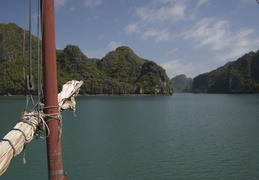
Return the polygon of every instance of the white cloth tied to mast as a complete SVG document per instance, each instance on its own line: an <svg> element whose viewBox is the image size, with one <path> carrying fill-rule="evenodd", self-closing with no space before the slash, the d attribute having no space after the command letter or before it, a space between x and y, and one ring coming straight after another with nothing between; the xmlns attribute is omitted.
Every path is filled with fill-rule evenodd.
<svg viewBox="0 0 259 180"><path fill-rule="evenodd" d="M60 110L61 111L65 109L70 109L74 111L75 113L75 107L76 103L75 98L79 92L80 88L83 83L83 81L79 81L73 80L68 82L62 86L62 90L58 95L58 102Z"/></svg>

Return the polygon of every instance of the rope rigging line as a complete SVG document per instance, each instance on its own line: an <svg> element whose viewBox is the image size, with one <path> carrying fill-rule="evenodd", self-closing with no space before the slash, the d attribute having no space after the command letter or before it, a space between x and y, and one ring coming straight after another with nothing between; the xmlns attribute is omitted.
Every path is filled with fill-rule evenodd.
<svg viewBox="0 0 259 180"><path fill-rule="evenodd" d="M34 108L29 110L27 109L23 111L20 120L9 132L3 139L0 139L0 176L6 171L10 163L12 158L15 157L23 151L24 151L23 162L26 163L25 156L25 145L31 141L34 136L44 139L48 137L50 132L49 128L46 121L43 119L48 119L48 123L54 120L58 120L59 124L59 141L62 133L62 117L60 112L65 109L70 109L75 111L75 104L76 106L75 97L79 91L80 87L83 83L83 81L72 80L63 85L62 91L59 93L58 98L59 106L45 106L41 103L36 104ZM48 109L49 108L59 108L59 113L48 114L44 113L44 109ZM46 135L44 138L42 135L44 132Z"/></svg>
<svg viewBox="0 0 259 180"><path fill-rule="evenodd" d="M37 93L38 105L39 105L42 88L41 85L41 78L42 70L41 72L42 67L41 69L42 60L42 56L41 52L43 51L40 51L40 47L42 46L40 39L42 36L40 29L41 29L40 25L41 19L40 15L41 9L40 0L38 0L38 17L37 36L38 38L37 45L38 43L37 52L38 57L37 55L38 63L37 62L38 68L37 66L38 73L38 77L37 75L38 80ZM38 107L39 109L39 106Z"/></svg>
<svg viewBox="0 0 259 180"><path fill-rule="evenodd" d="M29 143L33 138L34 136L42 138L41 135L47 127L46 122L44 122L44 117L43 110L42 106L40 102L40 88L41 80L40 71L41 67L40 65L41 61L40 52L41 54L40 47L40 26L38 21L38 82L38 102L35 107L34 100L32 94L33 89L34 91L34 82L32 73L32 30L31 32L32 24L32 0L29 0L29 43L28 74L26 78L27 82L26 81L27 86L26 105L25 109L22 113L20 120L4 137L5 138L0 139L0 176L6 171L10 163L11 159L19 154L24 150L24 158L23 160L25 164L25 144ZM26 20L26 12L24 12L24 35L23 50L25 54L25 50ZM26 0L24 0L24 10L26 11ZM34 108L28 109L31 102ZM37 15L40 16L40 11ZM38 11L41 9L38 7ZM40 3L40 0L37 2ZM37 6L40 7L40 4ZM37 18L40 19L40 17Z"/></svg>
<svg viewBox="0 0 259 180"><path fill-rule="evenodd" d="M34 79L32 73L32 36L31 32L32 34L31 28L32 30L32 0L29 0L29 66L28 64L29 68L28 67L29 71L27 77L27 90L32 91L30 90L34 90Z"/></svg>
<svg viewBox="0 0 259 180"><path fill-rule="evenodd" d="M34 137L44 139L48 137L51 132L47 124L51 121L57 120L59 124L59 141L62 133L62 117L60 112L65 109L71 109L75 112L75 104L76 106L75 98L79 92L80 88L84 81L75 81L77 80L68 81L62 88L62 92L58 94L58 106L48 106L44 107L44 104L40 101L42 89L41 84L41 71L42 51L39 50L42 45L40 39L42 36L42 27L40 27L40 19L44 18L40 16L40 12L42 7L40 5L41 0L38 0L38 30L37 34L38 38L38 74L37 97L38 101L35 105L32 93L34 89L34 84L32 72L32 50L31 27L32 1L33 0L29 0L29 39L29 58L28 69L29 69L27 77L27 90L26 101L26 105L25 109L22 113L20 120L0 141L0 176L6 171L10 163L12 158L15 157L23 151L24 151L23 162L26 163L25 156L25 145L31 141ZM58 108L59 113L47 114L46 112L44 115L44 110L49 108ZM31 101L34 107L30 109L29 105ZM42 6L44 6L44 0L42 0ZM25 6L26 10L26 0L24 0ZM45 132L45 137L41 136ZM24 51L25 49L25 40L24 41ZM48 118L48 122L44 121ZM25 32L23 37L25 38Z"/></svg>
<svg viewBox="0 0 259 180"><path fill-rule="evenodd" d="M26 32L26 0L24 0L24 28L23 37L24 35L23 40L23 56L24 58L25 50L25 46Z"/></svg>
<svg viewBox="0 0 259 180"><path fill-rule="evenodd" d="M29 0L29 32L28 30L29 36L29 41L28 46L29 44L28 70L28 74L26 77L26 84L27 88L26 99L26 108L24 109L28 110L30 102L32 103L32 107L33 109L35 105L34 100L32 95L35 88L33 72L33 58L32 44L33 46L32 39L32 0ZM40 40L42 36L41 32L42 32L40 24L41 20L40 11L41 13L41 5L40 0L38 0L37 17L37 101L38 109L40 109L40 104L42 88L41 76L42 72L42 65L41 67L42 61L42 51L40 50L42 45L42 41ZM26 0L24 1L25 7L25 11L26 9ZM25 19L26 17L26 11L25 14Z"/></svg>

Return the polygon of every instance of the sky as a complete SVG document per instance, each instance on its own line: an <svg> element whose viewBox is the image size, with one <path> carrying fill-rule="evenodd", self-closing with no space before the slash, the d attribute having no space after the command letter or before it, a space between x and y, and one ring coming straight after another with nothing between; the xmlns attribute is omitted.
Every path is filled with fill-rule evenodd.
<svg viewBox="0 0 259 180"><path fill-rule="evenodd" d="M110 51L114 50L120 46L127 46L133 50L139 57L153 61L165 69L168 76L172 78L177 75L184 74L188 77L193 78L200 74L208 72L226 64L227 62L236 60L243 55L252 51L256 52L259 48L259 3L255 0L55 0L55 17L56 49L64 49L68 44L77 45L86 56L90 58L102 58ZM28 29L29 0L0 0L0 23L8 23L13 22L23 28ZM32 24L33 34L36 35L37 25L37 0L32 0Z"/></svg>

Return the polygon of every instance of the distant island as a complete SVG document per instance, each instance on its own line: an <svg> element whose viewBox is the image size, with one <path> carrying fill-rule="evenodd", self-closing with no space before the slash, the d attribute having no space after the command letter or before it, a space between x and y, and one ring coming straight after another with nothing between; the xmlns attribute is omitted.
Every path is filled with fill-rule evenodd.
<svg viewBox="0 0 259 180"><path fill-rule="evenodd" d="M84 95L131 95L136 94L145 95L170 95L174 92L207 93L259 93L259 51L255 52L250 52L244 55L235 61L229 62L213 71L201 74L194 78L188 78L183 74L176 76L170 80L163 68L152 61L138 57L129 47L125 46L119 47L115 50L107 53L102 59L93 58L89 58L82 52L78 46L74 45L68 45L62 50L57 50L58 87L60 91L63 84L72 79L83 80L84 84L81 88L80 93ZM26 94L24 75L28 73L28 52L29 54L28 40L24 41L24 31L27 38L30 32L25 31L14 23L5 24L0 22L0 95L22 95ZM35 81L37 82L37 76L36 72L37 66L37 37L32 36L32 67ZM37 93L36 89L33 93Z"/></svg>
<svg viewBox="0 0 259 180"><path fill-rule="evenodd" d="M109 52L102 59L90 58L83 54L79 47L74 45L68 45L62 50L57 50L58 87L61 89L62 85L68 81L74 79L79 80L83 80L84 84L81 88L80 93L86 95L99 95L103 94L112 95L139 94L156 95L171 95L173 92L173 87L164 69L152 61L138 57L130 48L125 46L119 47L114 51ZM24 30L14 23L5 24L0 22L0 95L22 95L26 93L24 79L24 70L26 74L28 70L28 53L29 49L27 41L24 43ZM37 81L37 76L36 72L37 66L37 37L33 36L32 41L33 50L32 54L33 60L32 67L35 81ZM25 33L26 37L30 36L27 30Z"/></svg>
<svg viewBox="0 0 259 180"><path fill-rule="evenodd" d="M178 75L171 79L171 81L173 85L174 89L174 93L189 93L193 92L193 79L191 78L187 78L186 75L182 74L180 75Z"/></svg>
<svg viewBox="0 0 259 180"><path fill-rule="evenodd" d="M259 93L259 51L255 52L251 52L244 55L236 61L226 63L225 65L218 68L208 73L202 74L194 78L193 85L193 92L196 93Z"/></svg>
<svg viewBox="0 0 259 180"><path fill-rule="evenodd" d="M171 79L171 81L174 87L174 92L179 92L184 93L182 92L205 93L259 93L259 51L255 52L250 52L244 55L235 61L226 63L225 65L218 68L210 72L201 74L194 78L195 79L188 78L184 75L179 75Z"/></svg>

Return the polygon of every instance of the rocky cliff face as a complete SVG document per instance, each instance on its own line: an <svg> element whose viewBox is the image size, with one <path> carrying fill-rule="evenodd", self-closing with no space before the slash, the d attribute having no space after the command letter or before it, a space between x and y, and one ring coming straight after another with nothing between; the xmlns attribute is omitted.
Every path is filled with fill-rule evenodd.
<svg viewBox="0 0 259 180"><path fill-rule="evenodd" d="M193 86L193 79L191 78L187 78L186 75L182 74L182 75L175 76L175 77L171 79L172 84L174 87L174 92L179 93L190 93L194 90L192 90Z"/></svg>
<svg viewBox="0 0 259 180"><path fill-rule="evenodd" d="M0 23L0 94L25 94L24 76L23 72L27 74L28 70L28 45L28 41L24 41L24 30L13 23L6 24ZM34 36L32 37L33 43L33 48L37 44L37 40L36 42ZM36 50L33 49L33 58L37 57L36 54ZM29 37L29 34L26 30L25 33L26 37Z"/></svg>
<svg viewBox="0 0 259 180"><path fill-rule="evenodd" d="M78 46L69 45L63 50L57 50L58 85L60 89L63 84L72 79L83 80L84 84L81 88L81 93L86 94L160 94L167 95L172 94L172 86L170 81L165 72L165 70L152 61L146 60L139 57L128 47L123 46L118 48L114 51L109 52L106 56L101 59L89 58L85 55L82 52ZM13 23L6 24L0 23L0 94L26 94L25 89L23 75L23 71L28 72L28 44L23 39L24 30ZM34 35L32 38L33 53L32 51L33 61L32 66L35 79L37 83L37 76L36 72L37 66L37 39ZM25 33L27 38L29 35L27 30Z"/></svg>
<svg viewBox="0 0 259 180"><path fill-rule="evenodd" d="M156 94L160 94L167 95L172 94L172 87L171 83L164 70L154 62L140 58L129 48L124 46L118 48L114 51L109 52L106 56L101 59L90 59L85 56L82 57L82 53L77 46L69 47L72 45L68 45L63 51L58 51L58 62L63 65L59 67L60 72L68 72L71 74L63 74L59 79L66 79L76 72L80 72L80 75L86 83L85 82L83 86L81 92L87 94ZM73 51L68 53L67 49L73 49ZM73 53L73 56L68 55Z"/></svg>
<svg viewBox="0 0 259 180"><path fill-rule="evenodd" d="M163 68L159 66L155 63L151 61L147 61L142 65L141 74L137 82L140 91L137 93L161 94L172 94L172 86L170 81Z"/></svg>
<svg viewBox="0 0 259 180"><path fill-rule="evenodd" d="M202 74L194 78L193 89L195 93L259 93L259 51L255 52L251 52L243 56L234 62L230 62L223 66L219 68L208 73Z"/></svg>

